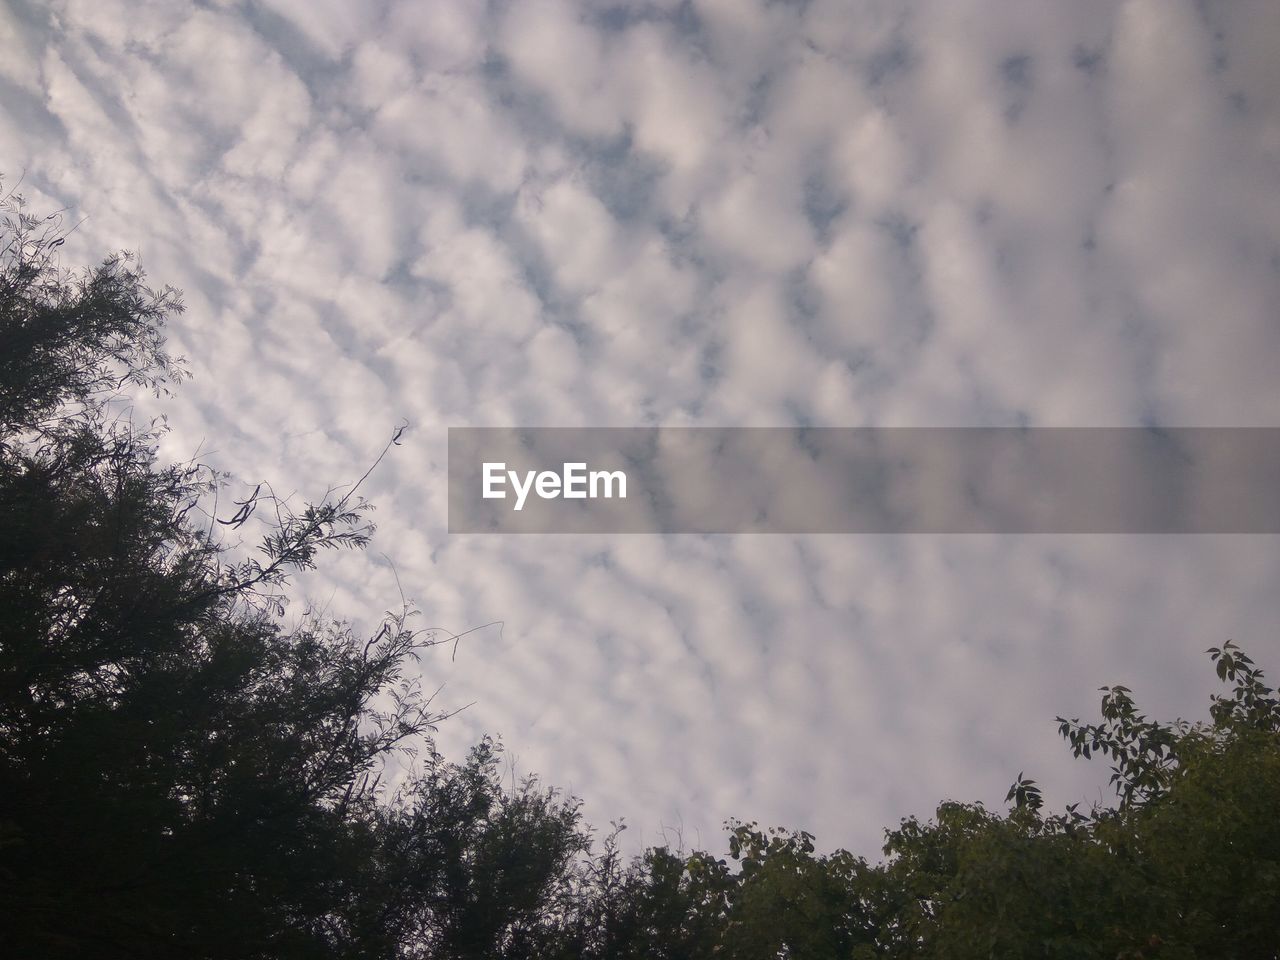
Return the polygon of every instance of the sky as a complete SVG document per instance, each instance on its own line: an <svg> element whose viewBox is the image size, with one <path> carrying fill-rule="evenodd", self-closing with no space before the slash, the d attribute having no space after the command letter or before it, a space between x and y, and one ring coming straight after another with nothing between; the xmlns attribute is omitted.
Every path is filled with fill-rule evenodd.
<svg viewBox="0 0 1280 960"><path fill-rule="evenodd" d="M361 476L399 423L411 428L365 484L380 530L368 552L337 556L299 585L322 608L364 626L407 597L422 610L419 626L474 633L422 658L422 678L444 707L471 706L439 728L438 747L456 759L484 732L503 736L513 768L580 795L592 823L626 819L631 843L718 847L727 816L814 831L820 846L877 855L884 829L947 798L999 804L1020 770L1041 781L1051 806L1106 796L1106 763L1072 760L1053 717L1094 716L1102 683L1126 683L1153 716L1202 718L1214 684L1204 649L1232 638L1279 674L1280 544L1275 536L462 536L446 532L446 428L453 426L1280 426L1280 5L1268 0L1081 0L1068 4L1011 0L721 0L630 2L0 0L0 171L38 211L67 211L66 264L94 263L115 248L136 251L153 282L182 288L188 310L168 331L194 376L168 404L167 454L200 457L242 482L314 499Z"/></svg>

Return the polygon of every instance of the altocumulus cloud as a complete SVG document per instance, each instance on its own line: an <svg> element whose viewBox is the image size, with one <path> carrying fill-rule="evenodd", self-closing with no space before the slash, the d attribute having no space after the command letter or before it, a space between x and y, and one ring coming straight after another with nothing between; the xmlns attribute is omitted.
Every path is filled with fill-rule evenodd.
<svg viewBox="0 0 1280 960"><path fill-rule="evenodd" d="M485 730L504 733L522 767L582 793L596 822L625 815L648 841L666 824L709 843L721 817L735 814L814 829L825 842L874 852L881 827L946 795L997 801L1018 769L1033 768L1058 802L1090 795L1106 774L1072 765L1057 744L1052 715L1090 711L1100 682L1125 681L1156 710L1193 712L1202 700L1202 648L1232 636L1274 663L1280 550L1270 537L448 538L445 533L445 426L1277 425L1280 279L1280 8L1267 0L1079 2L638 2L140 2L11 0L0 14L0 161L36 207L91 215L66 244L69 264L121 246L139 250L153 277L185 288L190 313L172 334L196 375L173 410L172 453L205 452L224 469L313 495L358 473L401 417L416 429L370 482L384 524L377 543L429 620L457 629L503 619L422 668L451 704L477 702L440 732L450 754ZM398 596L392 566L375 554L347 557L306 587L336 611L379 611Z"/></svg>

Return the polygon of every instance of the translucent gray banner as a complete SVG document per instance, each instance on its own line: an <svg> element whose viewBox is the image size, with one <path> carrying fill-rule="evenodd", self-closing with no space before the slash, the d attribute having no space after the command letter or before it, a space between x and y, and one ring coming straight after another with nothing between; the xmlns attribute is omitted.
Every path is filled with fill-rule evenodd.
<svg viewBox="0 0 1280 960"><path fill-rule="evenodd" d="M1280 533L1280 429L1268 428L453 428L449 430L449 532L461 533Z"/></svg>

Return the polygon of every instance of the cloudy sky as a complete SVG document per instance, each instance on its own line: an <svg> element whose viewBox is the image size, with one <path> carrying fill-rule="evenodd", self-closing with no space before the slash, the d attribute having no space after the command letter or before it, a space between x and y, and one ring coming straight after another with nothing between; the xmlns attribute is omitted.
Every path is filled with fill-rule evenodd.
<svg viewBox="0 0 1280 960"><path fill-rule="evenodd" d="M1275 537L449 536L445 528L447 426L1122 426L1280 426L1280 6L1271 0L1080 0L1074 3L858 0L623 2L0 0L0 171L40 210L68 208L70 265L133 248L155 280L184 288L189 312L171 330L195 377L169 406L172 451L306 497L359 476L400 421L413 428L368 483L381 527L373 550L341 558L305 587L332 612L365 623L399 602L397 580L431 625L460 630L501 619L421 667L447 705L475 704L440 730L440 746L455 757L483 731L503 734L519 767L582 795L593 822L626 817L633 845L682 828L686 843L713 844L728 815L815 830L821 844L875 854L883 827L948 797L998 803L1020 769L1038 777L1055 803L1098 797L1107 769L1072 760L1056 738L1054 714L1092 715L1102 682L1126 682L1155 713L1203 716L1211 677L1203 649L1233 637L1279 674L1280 545Z"/></svg>

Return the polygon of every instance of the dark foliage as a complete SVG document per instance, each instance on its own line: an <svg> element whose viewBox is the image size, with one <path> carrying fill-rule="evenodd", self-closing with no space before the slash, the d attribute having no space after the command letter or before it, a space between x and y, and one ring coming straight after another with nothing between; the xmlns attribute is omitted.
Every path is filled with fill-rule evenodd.
<svg viewBox="0 0 1280 960"><path fill-rule="evenodd" d="M309 616L293 629L281 625L288 575L313 565L320 550L366 544L372 528L354 490L298 509L270 500L272 520L256 555L234 558L217 532L240 527L266 498L250 497L225 521L203 514L220 482L202 465L158 463L159 426L137 427L119 413L118 390L127 383L160 389L182 376L180 364L164 352L163 324L180 306L174 291L151 292L123 256L77 275L57 269L58 219L32 219L10 195L0 265L0 941L9 957L146 957L489 956L528 935L561 891L569 862L586 845L575 805L532 783L501 790L495 745L485 742L459 767L434 754L427 736L441 717L417 685L414 660L437 639L411 630L409 609L387 615L372 637L357 637L346 624ZM416 750L416 780L395 795L382 788L387 763Z"/></svg>
<svg viewBox="0 0 1280 960"><path fill-rule="evenodd" d="M373 530L355 487L296 509L256 490L225 518L208 515L221 481L199 464L161 464L156 453L162 426L134 427L115 401L125 385L163 390L183 374L164 350L163 322L181 306L174 291L151 292L125 257L77 275L56 268L60 221L31 219L10 196L0 258L0 954L6 957L361 958L750 960L868 958L1279 958L1280 943L1280 702L1254 663L1231 642L1209 652L1228 694L1212 698L1208 723L1158 722L1140 713L1127 687L1104 688L1099 723L1059 718L1061 733L1077 756L1111 761L1116 804L1047 815L1036 781L1018 776L1003 814L977 804L943 803L929 822L909 818L887 833L884 861L817 851L811 834L730 822L728 856L657 848L627 859L612 832L596 849L576 802L531 780L504 786L500 745L484 739L461 765L440 758L428 736L442 716L418 685L418 656L438 638L411 630L411 609L389 613L369 638L318 615L284 626L288 578L330 548L363 547ZM245 557L219 539L220 531L243 531L256 511L270 516L258 553ZM409 770L395 790L387 774Z"/></svg>

